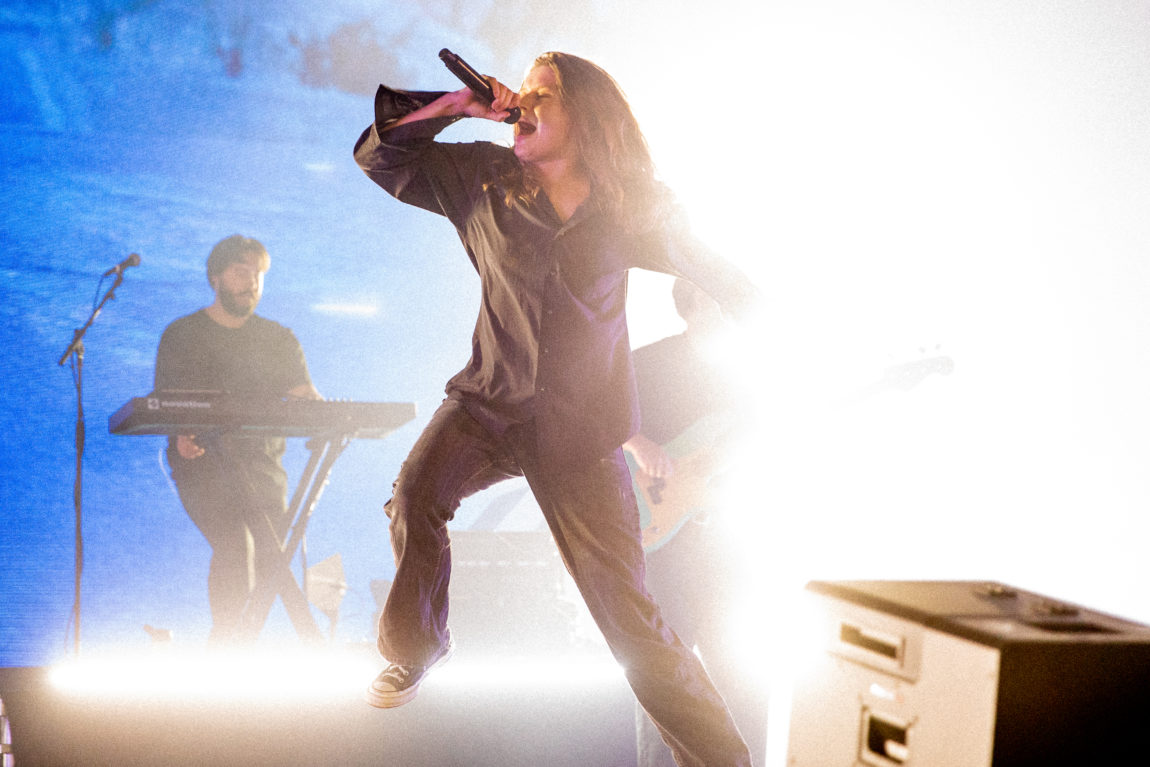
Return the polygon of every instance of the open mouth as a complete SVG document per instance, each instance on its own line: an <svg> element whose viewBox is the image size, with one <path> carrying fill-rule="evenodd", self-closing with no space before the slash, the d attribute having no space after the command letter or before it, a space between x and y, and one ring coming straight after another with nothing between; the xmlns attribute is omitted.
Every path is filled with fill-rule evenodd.
<svg viewBox="0 0 1150 767"><path fill-rule="evenodd" d="M515 132L517 136L530 135L536 131L536 125L520 120L515 125Z"/></svg>

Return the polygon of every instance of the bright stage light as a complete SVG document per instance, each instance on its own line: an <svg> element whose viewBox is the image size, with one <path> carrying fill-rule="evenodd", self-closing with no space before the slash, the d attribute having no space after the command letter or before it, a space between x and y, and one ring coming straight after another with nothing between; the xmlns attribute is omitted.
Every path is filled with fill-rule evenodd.
<svg viewBox="0 0 1150 767"><path fill-rule="evenodd" d="M166 652L134 656L125 655L85 658L60 664L51 670L50 679L55 687L70 695L109 698L146 698L208 701L212 700L229 701L242 700L279 702L358 695L378 670L378 663L366 654L312 653L260 650L227 652Z"/></svg>
<svg viewBox="0 0 1150 767"><path fill-rule="evenodd" d="M626 682L621 667L609 657L583 656L540 658L518 657L479 659L454 659L427 679L428 688L439 686L466 689L511 689L528 687L538 689L582 689Z"/></svg>
<svg viewBox="0 0 1150 767"><path fill-rule="evenodd" d="M165 652L141 656L111 656L84 658L59 664L51 669L50 680L55 688L74 697L98 696L104 699L142 699L211 702L245 701L271 703L358 698L384 664L371 648L346 652L322 652L259 650L227 652ZM621 668L609 656L588 654L562 657L457 657L428 677L427 686L457 689L515 689L527 687L539 689L583 689L625 682Z"/></svg>

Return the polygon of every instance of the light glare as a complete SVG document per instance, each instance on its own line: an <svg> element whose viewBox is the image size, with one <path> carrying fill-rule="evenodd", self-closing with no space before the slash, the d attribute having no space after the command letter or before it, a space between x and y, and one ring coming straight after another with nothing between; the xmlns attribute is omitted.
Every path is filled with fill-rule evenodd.
<svg viewBox="0 0 1150 767"><path fill-rule="evenodd" d="M155 655L87 658L55 665L50 674L52 685L69 695L109 698L139 698L191 700L284 702L316 699L358 697L383 666L383 661L372 652L352 653L254 652L159 653ZM548 659L514 657L466 659L457 657L427 678L428 687L463 688L579 688L596 687L624 681L622 670L609 656L580 656Z"/></svg>
<svg viewBox="0 0 1150 767"><path fill-rule="evenodd" d="M370 657L332 654L316 655L293 653L221 653L163 653L138 657L106 657L71 661L52 668L50 679L58 689L74 695L98 695L102 697L134 697L229 700L299 700L358 693L376 672Z"/></svg>

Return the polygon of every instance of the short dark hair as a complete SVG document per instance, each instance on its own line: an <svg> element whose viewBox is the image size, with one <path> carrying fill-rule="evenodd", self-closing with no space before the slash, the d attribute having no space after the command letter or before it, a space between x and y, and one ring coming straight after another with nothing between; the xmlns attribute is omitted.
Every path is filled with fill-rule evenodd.
<svg viewBox="0 0 1150 767"><path fill-rule="evenodd" d="M257 261L259 272L266 272L270 266L270 257L264 245L259 241L255 239L236 234L223 239L214 246L207 260L207 275L209 282L231 265L238 262L246 262L253 258Z"/></svg>

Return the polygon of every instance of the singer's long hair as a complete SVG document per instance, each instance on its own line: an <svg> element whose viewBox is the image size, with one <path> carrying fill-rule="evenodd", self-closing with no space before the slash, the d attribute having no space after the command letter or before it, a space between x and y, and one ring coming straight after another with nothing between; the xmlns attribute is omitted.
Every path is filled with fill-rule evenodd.
<svg viewBox="0 0 1150 767"><path fill-rule="evenodd" d="M623 91L614 79L599 66L581 57L559 52L547 52L535 59L531 67L546 66L553 70L557 83L558 96L568 113L579 159L590 180L593 198L601 209L619 215L620 222L628 231L642 230L657 222L668 209L671 194L656 178L656 170L649 148ZM536 196L541 189L528 168L517 164L516 169L501 181L507 203Z"/></svg>

